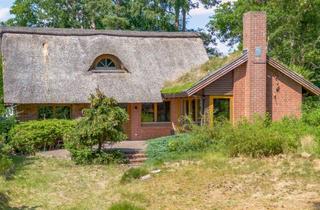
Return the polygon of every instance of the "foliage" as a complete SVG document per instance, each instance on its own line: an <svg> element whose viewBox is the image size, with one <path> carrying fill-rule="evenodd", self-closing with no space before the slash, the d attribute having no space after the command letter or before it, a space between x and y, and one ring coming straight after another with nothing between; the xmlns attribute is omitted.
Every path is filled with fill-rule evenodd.
<svg viewBox="0 0 320 210"><path fill-rule="evenodd" d="M7 156L3 154L0 154L0 176L7 176L11 170L12 170L14 166L12 160Z"/></svg>
<svg viewBox="0 0 320 210"><path fill-rule="evenodd" d="M128 115L125 110L118 106L118 103L112 98L108 98L97 89L96 95L91 95L90 102L91 100L91 105L89 109L85 109L83 116L77 123L74 130L65 136L65 146L71 153L74 160L78 163L85 163L83 162L91 163L93 159L98 158L98 157L104 159L104 157L109 155L103 154L102 147L103 143L113 143L124 140L127 136L122 132L123 128L123 124L128 120Z"/></svg>
<svg viewBox="0 0 320 210"><path fill-rule="evenodd" d="M135 179L138 179L142 177L143 176L148 174L148 170L144 168L138 167L136 168L131 168L126 171L121 178L121 183L127 183Z"/></svg>
<svg viewBox="0 0 320 210"><path fill-rule="evenodd" d="M285 118L281 121L271 122L269 118L257 118L251 122L244 120L235 125L225 122L215 122L213 126L193 126L191 131L176 136L159 138L148 142L147 153L150 161L160 161L167 160L172 157L184 156L184 154L199 152L216 152L228 155L232 157L237 156L261 157L266 156L270 156L285 153L294 153L308 150L309 153L320 155L320 131L318 128L318 124L308 121L303 117L302 119L290 118ZM314 111L319 113L319 109Z"/></svg>
<svg viewBox="0 0 320 210"><path fill-rule="evenodd" d="M311 126L314 126L319 127L320 125L320 100L318 96L311 97L311 96L304 99L303 110L304 110L303 113L302 119L304 122L305 123Z"/></svg>
<svg viewBox="0 0 320 210"><path fill-rule="evenodd" d="M199 7L199 1L193 0L162 0L146 1L142 0L128 1L96 0L67 1L61 0L15 0L10 12L15 15L4 24L10 26L28 26L64 28L107 29L117 29L149 31L186 31L187 21L187 16L191 10ZM216 49L210 45L216 43L210 36L210 34L206 33L202 30L200 32L204 41L205 46L210 54L216 53ZM210 7L214 6L220 2L217 0L202 0L201 2Z"/></svg>
<svg viewBox="0 0 320 210"><path fill-rule="evenodd" d="M296 151L298 146L298 139L291 139L289 135L284 135L280 132L277 132L263 122L263 120L257 120L253 123L249 123L245 121L238 124L235 128L231 129L231 133L224 133L225 137L221 143L225 146L230 156L236 156L243 155L253 157L257 157L270 156L280 154L291 151Z"/></svg>
<svg viewBox="0 0 320 210"><path fill-rule="evenodd" d="M9 131L17 124L17 120L16 120L15 116L8 116L2 115L4 116L0 116L0 135L5 139L3 140L7 140Z"/></svg>
<svg viewBox="0 0 320 210"><path fill-rule="evenodd" d="M4 149L5 144L4 140L2 136L0 136L0 176L2 176L6 177L12 170L14 166L13 162L12 161L8 156L7 152ZM0 202L1 202L1 198L0 197ZM1 204L0 203L0 208L1 206ZM1 192L0 195L1 197Z"/></svg>
<svg viewBox="0 0 320 210"><path fill-rule="evenodd" d="M77 150L75 149L70 151L72 155L72 160L77 164L122 164L127 163L127 160L124 155L120 150L102 150L99 152L86 148L86 149ZM69 147L68 145L67 143L67 147Z"/></svg>
<svg viewBox="0 0 320 210"><path fill-rule="evenodd" d="M9 140L8 144L12 147L14 151L24 154L33 154L37 151L42 150L52 149L56 147L60 143L62 143L63 135L71 130L75 125L74 121L66 120L59 120L53 119L55 120L30 121L19 124L13 127L9 132Z"/></svg>
<svg viewBox="0 0 320 210"><path fill-rule="evenodd" d="M172 94L179 93L186 90L190 88L198 81L204 77L209 73L215 71L234 60L241 54L240 51L238 51L233 53L228 56L221 57L215 56L209 59L208 61L197 68L193 68L188 72L177 79L173 81L166 81L164 85L164 87L161 91L161 93L166 94Z"/></svg>
<svg viewBox="0 0 320 210"><path fill-rule="evenodd" d="M320 38L319 40L320 29L319 25L320 19L320 15L318 11L320 4L320 0L297 0L293 1L273 0L264 1L248 0L239 0L232 3L223 3L218 6L208 25L210 32L221 41L226 43L232 46L240 42L241 49L242 35L242 17L245 12L250 11L266 11L268 18L268 42L269 54L291 67L307 78L319 84L320 78L319 70L320 66Z"/></svg>
<svg viewBox="0 0 320 210"><path fill-rule="evenodd" d="M107 210L144 210L144 208L142 208L138 207L131 203L127 201L123 201L116 203L112 204L112 206Z"/></svg>
<svg viewBox="0 0 320 210"><path fill-rule="evenodd" d="M49 0L16 0L11 8L11 12L14 16L7 24L23 26L58 27L56 28L88 28L103 29L107 28L111 29L150 30L166 30L171 31L175 29L172 13L168 13L166 10L171 8L168 2L157 1L153 1L152 4L148 1L144 1L140 0L136 1L126 1L98 0L94 1L88 0L75 1Z"/></svg>

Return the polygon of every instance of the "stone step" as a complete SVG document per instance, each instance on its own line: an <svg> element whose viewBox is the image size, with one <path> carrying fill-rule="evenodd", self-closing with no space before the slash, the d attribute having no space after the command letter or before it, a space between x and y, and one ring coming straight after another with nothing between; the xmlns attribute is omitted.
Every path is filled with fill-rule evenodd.
<svg viewBox="0 0 320 210"><path fill-rule="evenodd" d="M148 159L146 158L135 158L133 159L129 159L129 163L131 164L136 163L142 163L146 161Z"/></svg>
<svg viewBox="0 0 320 210"><path fill-rule="evenodd" d="M143 153L138 153L134 154L125 154L125 157L130 159L141 158L146 158L146 155Z"/></svg>

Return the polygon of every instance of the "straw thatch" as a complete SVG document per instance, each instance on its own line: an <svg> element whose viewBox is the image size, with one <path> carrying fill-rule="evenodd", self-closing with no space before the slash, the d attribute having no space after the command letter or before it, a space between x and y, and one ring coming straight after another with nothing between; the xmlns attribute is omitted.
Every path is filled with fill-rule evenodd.
<svg viewBox="0 0 320 210"><path fill-rule="evenodd" d="M93 92L98 87L108 96L116 98L120 102L158 102L162 101L160 90L163 86L164 81L173 80L184 74L192 68L200 65L208 60L202 41L196 33L139 32L56 29L10 28L2 28L0 32L1 38L1 49L4 66L4 96L5 103L87 103L89 94ZM118 57L126 69L127 73L94 73L89 70L95 59L102 54L110 54Z"/></svg>

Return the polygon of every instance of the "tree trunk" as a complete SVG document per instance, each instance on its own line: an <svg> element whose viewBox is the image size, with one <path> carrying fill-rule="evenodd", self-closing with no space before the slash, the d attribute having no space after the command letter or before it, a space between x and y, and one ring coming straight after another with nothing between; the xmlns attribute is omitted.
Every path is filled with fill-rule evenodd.
<svg viewBox="0 0 320 210"><path fill-rule="evenodd" d="M183 7L182 12L182 31L184 31L185 33L186 29L186 11Z"/></svg>
<svg viewBox="0 0 320 210"><path fill-rule="evenodd" d="M179 13L180 9L179 8L175 8L175 27L178 32L179 30L179 17L180 11Z"/></svg>

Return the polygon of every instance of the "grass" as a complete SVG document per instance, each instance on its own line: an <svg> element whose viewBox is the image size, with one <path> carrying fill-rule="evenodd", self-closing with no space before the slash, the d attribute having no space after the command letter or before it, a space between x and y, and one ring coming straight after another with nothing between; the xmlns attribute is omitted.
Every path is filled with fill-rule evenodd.
<svg viewBox="0 0 320 210"><path fill-rule="evenodd" d="M229 63L237 58L242 53L239 51L234 53L233 53L228 56L222 57L214 57L210 58L207 62L200 66L201 67L191 69L191 70L177 79L173 81L169 81L165 82L164 88L161 91L161 93L166 94L173 94L180 93L190 88L198 81L204 77L209 73L217 70L223 66Z"/></svg>
<svg viewBox="0 0 320 210"><path fill-rule="evenodd" d="M320 188L320 173L314 165L320 159L306 159L294 156L277 156L270 158L253 159L249 158L230 158L218 153L204 152L195 160L184 160L168 162L162 165L160 174L153 174L151 179L145 180L135 180L125 185L121 184L121 177L128 168L127 166L83 166L75 165L71 161L40 157L23 158L18 160L21 166L11 178L6 181L0 178L0 192L7 198L8 206L15 208L56 209L110 209L122 209L127 206L133 209L209 209L256 208L269 208L306 209L314 207L319 202Z"/></svg>

